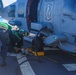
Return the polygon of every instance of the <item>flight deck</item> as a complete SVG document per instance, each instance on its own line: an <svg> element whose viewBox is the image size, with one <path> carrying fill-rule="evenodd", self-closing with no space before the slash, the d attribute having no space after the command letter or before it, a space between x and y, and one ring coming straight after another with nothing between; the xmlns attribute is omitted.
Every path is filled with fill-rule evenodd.
<svg viewBox="0 0 76 75"><path fill-rule="evenodd" d="M0 65L0 74L3 75L63 75L61 74L66 75L76 75L76 56L74 55L72 55L60 50L52 50L48 51L49 50L45 51L45 55L40 57L34 56L34 55L30 53L31 54L24 54L20 53L14 54L16 53L9 53L8 51L7 62L7 66L5 67L1 67ZM26 48L32 45L31 44L31 43L25 41L25 46ZM1 63L1 59L0 61ZM23 62L24 61L26 62Z"/></svg>

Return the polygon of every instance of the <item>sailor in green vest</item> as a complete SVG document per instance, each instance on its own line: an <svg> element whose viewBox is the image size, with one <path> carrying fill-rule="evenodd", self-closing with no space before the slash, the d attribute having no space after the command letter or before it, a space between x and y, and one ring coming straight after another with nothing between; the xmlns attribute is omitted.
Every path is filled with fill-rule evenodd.
<svg viewBox="0 0 76 75"><path fill-rule="evenodd" d="M0 22L0 40L2 44L1 48L1 52L2 60L1 66L6 66L6 61L7 53L9 45L10 43L14 48L15 50L19 50L20 48L18 47L22 46L20 41L24 40L22 39L24 34L25 34L25 31L24 30L20 30L17 26L13 26L9 24L4 22Z"/></svg>

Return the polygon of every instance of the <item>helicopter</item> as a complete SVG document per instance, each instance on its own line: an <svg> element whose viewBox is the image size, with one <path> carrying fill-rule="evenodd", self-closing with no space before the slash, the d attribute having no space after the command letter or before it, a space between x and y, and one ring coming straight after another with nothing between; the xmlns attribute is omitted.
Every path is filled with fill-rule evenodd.
<svg viewBox="0 0 76 75"><path fill-rule="evenodd" d="M34 33L38 32L39 33L38 36L42 35L44 37L43 42L46 45L50 45L50 46L54 44L55 44L62 50L73 53L76 53L76 0L17 0L17 3L16 1L15 5L10 6L9 13L9 14L13 13L14 15L14 19L21 22L22 23L21 28L22 28L28 32L30 33L30 32Z"/></svg>

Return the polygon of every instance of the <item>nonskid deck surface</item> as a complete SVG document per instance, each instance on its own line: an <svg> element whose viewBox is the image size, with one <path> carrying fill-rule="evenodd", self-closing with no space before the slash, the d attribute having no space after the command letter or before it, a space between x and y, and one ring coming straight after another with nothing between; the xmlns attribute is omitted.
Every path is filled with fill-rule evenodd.
<svg viewBox="0 0 76 75"><path fill-rule="evenodd" d="M7 66L4 68L3 69L0 65L0 74L3 75L76 75L76 57L73 56L61 51L56 50L53 50L49 51L45 51L45 56L40 57L36 57L32 55L22 55L21 53L17 54L11 53L12 54L8 53L7 62ZM31 43L29 43L25 41L24 43L24 47L26 48L31 46ZM26 60L31 60L26 62L24 62L21 66L20 64L20 68L19 66L17 70L17 66L22 62ZM0 59L0 64L1 62L1 57ZM41 63L39 62L38 61L41 61ZM37 60L37 61L33 61L36 60Z"/></svg>
<svg viewBox="0 0 76 75"><path fill-rule="evenodd" d="M76 75L76 58L72 56L65 54L67 53L62 54L64 53L58 54L58 52L54 52L56 51L52 52L50 53L52 54L46 54L46 56L40 57L42 63L41 63L34 61L29 61L29 62L33 69L36 75ZM34 59L39 60L37 57L31 56L26 57L29 59ZM57 54L56 55L56 53L57 53Z"/></svg>
<svg viewBox="0 0 76 75"><path fill-rule="evenodd" d="M27 59L32 59L39 60L40 61L41 59L41 63L40 63L36 61L29 61L30 64L35 74L36 75L76 75L76 57L71 55L68 53L64 52L61 50L52 50L48 51L49 50L45 51L45 56L40 57L40 60L39 58L32 55L33 56L27 56ZM25 46L27 44L29 47L30 45L30 43L25 42Z"/></svg>
<svg viewBox="0 0 76 75"><path fill-rule="evenodd" d="M21 67L18 67L18 62L16 57L10 56L8 56L6 60L7 64L7 66L3 67L0 66L0 75L22 75L20 68ZM1 57L0 59L0 65L1 63ZM17 71L17 66L18 68L18 69Z"/></svg>

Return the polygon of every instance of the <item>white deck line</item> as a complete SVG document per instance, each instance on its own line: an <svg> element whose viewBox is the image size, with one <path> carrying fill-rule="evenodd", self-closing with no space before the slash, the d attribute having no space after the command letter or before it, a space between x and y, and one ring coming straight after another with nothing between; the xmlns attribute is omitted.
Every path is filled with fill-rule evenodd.
<svg viewBox="0 0 76 75"><path fill-rule="evenodd" d="M26 62L20 66L20 67L22 74L23 75L36 75L33 70L28 61ZM18 60L19 65L22 61L27 60L27 59L28 58L24 57ZM17 59L23 56L21 54L17 54L17 57L16 55Z"/></svg>
<svg viewBox="0 0 76 75"><path fill-rule="evenodd" d="M20 67L22 73L22 75L36 75L28 61L24 63ZM8 52L8 55L7 56L16 56L18 60L19 65L23 61L28 59L26 57L22 57L22 54L14 54L14 53L12 53L11 54ZM19 59L20 57L21 59ZM22 57L22 58L21 57Z"/></svg>
<svg viewBox="0 0 76 75"><path fill-rule="evenodd" d="M61 64L69 71L76 71L76 63L72 63L70 64Z"/></svg>

